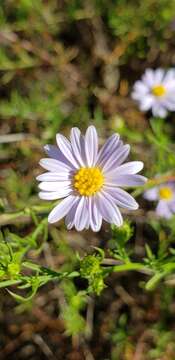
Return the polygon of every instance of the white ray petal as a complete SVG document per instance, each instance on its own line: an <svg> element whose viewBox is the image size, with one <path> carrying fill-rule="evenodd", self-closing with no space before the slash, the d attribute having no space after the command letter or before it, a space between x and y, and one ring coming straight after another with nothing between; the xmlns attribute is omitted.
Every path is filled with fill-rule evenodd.
<svg viewBox="0 0 175 360"><path fill-rule="evenodd" d="M71 180L72 176L70 172L66 171L68 172L50 172L44 173L38 176L37 176L36 180L39 181L46 181L51 182L56 181Z"/></svg>
<svg viewBox="0 0 175 360"><path fill-rule="evenodd" d="M71 188L72 182L68 180L69 181L58 181L52 182L44 181L42 182L38 185L39 189L46 191L60 191L60 192L65 189L67 188Z"/></svg>
<svg viewBox="0 0 175 360"><path fill-rule="evenodd" d="M94 126L89 126L86 132L85 137L85 150L87 162L88 166L94 166L95 162L96 164L98 149L98 136L96 130Z"/></svg>
<svg viewBox="0 0 175 360"><path fill-rule="evenodd" d="M40 199L45 200L55 200L60 199L66 197L71 194L72 191L71 188L67 188L61 191L48 192L44 191L39 192L39 194L38 194Z"/></svg>

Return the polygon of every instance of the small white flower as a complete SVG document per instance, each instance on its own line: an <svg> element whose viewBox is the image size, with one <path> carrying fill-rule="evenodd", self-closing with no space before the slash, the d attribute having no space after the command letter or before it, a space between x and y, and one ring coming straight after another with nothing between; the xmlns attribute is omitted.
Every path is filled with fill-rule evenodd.
<svg viewBox="0 0 175 360"><path fill-rule="evenodd" d="M122 165L129 153L130 149L130 145L124 145L117 134L112 135L99 151L98 144L98 138L96 130L94 126L89 126L84 137L78 128L71 129L70 141L60 134L56 136L58 147L49 145L44 148L50 157L41 160L39 164L49 172L39 175L36 179L42 182L38 186L42 190L39 194L40 198L46 200L53 200L65 198L50 212L48 220L51 224L66 216L65 220L68 230L74 226L79 231L90 228L94 231L100 230L103 219L118 226L122 226L123 220L118 206L131 210L137 209L138 205L132 196L120 187L129 187L141 185L145 184L146 178L140 175L136 175L143 167L143 163L139 161L128 162Z"/></svg>
<svg viewBox="0 0 175 360"><path fill-rule="evenodd" d="M141 79L141 80L135 82L132 94L131 93L132 98L138 102L141 111L147 111L151 109L153 115L158 117L165 118L168 111L175 111L175 70L171 69L167 71L160 69L153 70L151 69L147 69Z"/></svg>
<svg viewBox="0 0 175 360"><path fill-rule="evenodd" d="M168 219L172 217L172 216L175 212L175 183L173 182L169 182L162 184L154 187L144 192L144 198L150 201L157 201L156 214L161 217L167 218Z"/></svg>

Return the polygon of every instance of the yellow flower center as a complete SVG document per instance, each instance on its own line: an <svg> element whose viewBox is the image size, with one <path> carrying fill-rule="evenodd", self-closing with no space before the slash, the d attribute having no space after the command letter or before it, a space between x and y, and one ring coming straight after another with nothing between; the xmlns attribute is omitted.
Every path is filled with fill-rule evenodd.
<svg viewBox="0 0 175 360"><path fill-rule="evenodd" d="M162 85L155 85L157 86L153 86L152 90L152 94L158 97L160 97L164 95L165 95L166 91L165 87Z"/></svg>
<svg viewBox="0 0 175 360"><path fill-rule="evenodd" d="M77 172L74 177L74 188L83 196L89 196L93 195L98 191L100 190L104 182L104 177L101 171L98 167L94 167L90 168L80 168Z"/></svg>
<svg viewBox="0 0 175 360"><path fill-rule="evenodd" d="M173 196L173 192L171 188L169 187L162 187L159 191L159 193L160 199L167 200L171 200Z"/></svg>

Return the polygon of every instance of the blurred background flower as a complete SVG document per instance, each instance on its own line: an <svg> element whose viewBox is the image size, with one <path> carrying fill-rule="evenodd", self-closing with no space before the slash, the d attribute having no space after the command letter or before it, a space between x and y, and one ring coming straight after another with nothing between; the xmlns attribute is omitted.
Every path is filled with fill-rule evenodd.
<svg viewBox="0 0 175 360"><path fill-rule="evenodd" d="M175 111L175 99L174 95L175 91L175 69L171 69L167 71L160 69L153 70L151 69L147 69L141 79L141 80L136 81L133 88L132 97L134 100L138 101L140 110L145 111L152 110L152 115L156 117L166 118L168 111Z"/></svg>
<svg viewBox="0 0 175 360"><path fill-rule="evenodd" d="M156 213L157 215L168 219L172 217L172 216L175 212L175 183L171 182L168 182L154 187L144 192L144 198L150 201L158 201L158 203L156 209Z"/></svg>

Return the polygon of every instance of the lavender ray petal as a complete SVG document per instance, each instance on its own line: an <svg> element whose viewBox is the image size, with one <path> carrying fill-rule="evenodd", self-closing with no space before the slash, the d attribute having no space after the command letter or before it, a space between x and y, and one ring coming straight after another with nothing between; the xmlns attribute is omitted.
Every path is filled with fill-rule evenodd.
<svg viewBox="0 0 175 360"><path fill-rule="evenodd" d="M117 134L113 134L105 143L101 148L98 154L97 159L96 165L103 167L106 161L113 152L116 151L120 144L121 147L123 143L119 141L119 135Z"/></svg>
<svg viewBox="0 0 175 360"><path fill-rule="evenodd" d="M88 213L87 198L82 196L80 200L76 210L74 222L76 230L78 231L82 231L85 227L87 222L88 216L89 214Z"/></svg>
<svg viewBox="0 0 175 360"><path fill-rule="evenodd" d="M105 185L113 187L132 187L144 185L147 180L148 179L141 175L118 175L113 178L106 179L106 181Z"/></svg>
<svg viewBox="0 0 175 360"><path fill-rule="evenodd" d="M172 213L170 208L169 207L168 202L164 201L165 200L160 200L158 203L158 204L156 208L156 213L159 217L163 217L168 219L172 217L173 214Z"/></svg>
<svg viewBox="0 0 175 360"><path fill-rule="evenodd" d="M72 148L73 153L75 157L81 166L84 167L88 164L86 162L85 147L85 142L84 138L81 134L80 130L77 128L72 128L70 137Z"/></svg>
<svg viewBox="0 0 175 360"><path fill-rule="evenodd" d="M154 187L145 191L143 195L143 197L147 200L151 201L155 201L158 200L159 196L159 187L157 186L155 187Z"/></svg>
<svg viewBox="0 0 175 360"><path fill-rule="evenodd" d="M79 168L79 165L74 155L73 154L72 148L70 143L67 139L67 138L60 134L57 134L56 136L57 144L63 154L72 165L77 169Z"/></svg>
<svg viewBox="0 0 175 360"><path fill-rule="evenodd" d="M74 204L76 200L76 197L74 195L70 195L60 202L51 212L48 217L48 222L50 223L54 223L58 221L64 217L70 210Z"/></svg>
<svg viewBox="0 0 175 360"><path fill-rule="evenodd" d="M96 203L96 197L94 196L89 198L89 208L90 220L90 225L91 229L95 232L98 232L100 230L102 223L102 217L99 211L98 207Z"/></svg>
<svg viewBox="0 0 175 360"><path fill-rule="evenodd" d="M109 173L108 171L108 176L123 175L131 174L135 174L141 171L142 170L144 165L143 162L139 161L131 161L133 162L128 162L120 166L119 165L116 169L112 169Z"/></svg>
<svg viewBox="0 0 175 360"><path fill-rule="evenodd" d="M103 170L105 173L109 172L113 170L124 162L126 158L127 158L130 151L130 147L129 145L125 145L120 149L119 147L118 151L113 153L106 162L103 168Z"/></svg>
<svg viewBox="0 0 175 360"><path fill-rule="evenodd" d="M112 197L114 202L120 207L129 209L130 210L134 210L138 209L139 205L138 204L132 196L122 189L118 188L112 188L105 186L104 189L104 191Z"/></svg>
<svg viewBox="0 0 175 360"><path fill-rule="evenodd" d="M44 158L39 161L40 166L49 171L57 172L61 172L66 171L64 172L71 171L75 170L75 168L71 167L65 163L55 159L48 158Z"/></svg>
<svg viewBox="0 0 175 360"><path fill-rule="evenodd" d="M62 164L64 164L68 168L75 169L75 168L71 163L64 155L58 147L53 145L45 145L44 148L45 151L50 158L57 160Z"/></svg>
<svg viewBox="0 0 175 360"><path fill-rule="evenodd" d="M81 198L77 196L77 198L76 198L74 203L72 207L68 212L65 219L65 223L68 229L69 230L73 228L75 224L75 216L76 210Z"/></svg>
<svg viewBox="0 0 175 360"><path fill-rule="evenodd" d="M123 220L120 212L117 206L114 202L111 196L110 195L103 192L100 192L96 197L96 202L101 215L107 222L112 223L118 226L120 226L123 224Z"/></svg>

